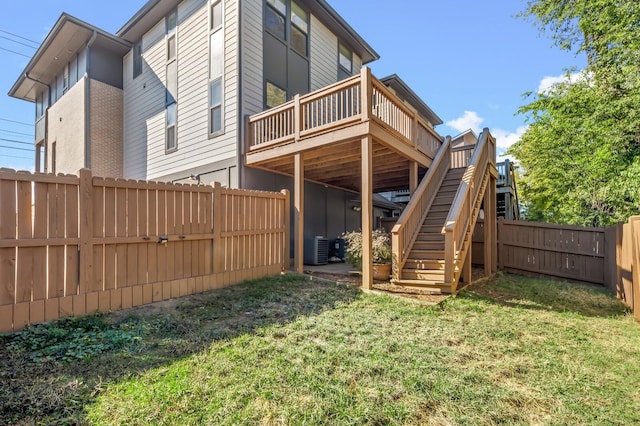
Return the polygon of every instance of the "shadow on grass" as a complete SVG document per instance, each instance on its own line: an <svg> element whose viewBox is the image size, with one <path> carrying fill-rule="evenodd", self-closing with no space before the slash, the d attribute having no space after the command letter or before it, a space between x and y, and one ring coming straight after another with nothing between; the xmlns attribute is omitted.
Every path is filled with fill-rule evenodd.
<svg viewBox="0 0 640 426"><path fill-rule="evenodd" d="M214 342L256 332L262 328L291 322L302 316L316 315L356 299L360 292L354 287L314 281L295 275L256 280L231 287L106 315L98 319L112 329L133 331L137 335L136 342L116 349L104 351L99 355L75 362L63 362L45 359L34 363L29 341L25 339L25 347L18 353L10 350L11 342L16 339L16 335L3 338L0 342L0 418L9 423L23 424L40 423L71 424L86 423L84 407L93 401L105 385L129 377L139 375L150 369L169 365L186 357L206 350ZM73 331L63 330L57 334Z"/></svg>
<svg viewBox="0 0 640 426"><path fill-rule="evenodd" d="M459 294L459 297L472 300L480 300L513 308L548 311L563 313L573 313L588 317L613 317L627 315L630 310L608 290L604 287L595 285L520 276L509 274L500 274L495 279L480 283L469 287Z"/></svg>

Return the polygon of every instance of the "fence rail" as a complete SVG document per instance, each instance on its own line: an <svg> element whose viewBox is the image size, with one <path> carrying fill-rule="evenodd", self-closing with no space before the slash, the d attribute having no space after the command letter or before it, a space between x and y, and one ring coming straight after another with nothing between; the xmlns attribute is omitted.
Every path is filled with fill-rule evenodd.
<svg viewBox="0 0 640 426"><path fill-rule="evenodd" d="M27 324L98 311L118 310L237 283L244 280L277 273L288 267L289 249L289 194L226 189L219 186L203 186L95 178L88 170L82 170L78 176L57 176L0 169L0 332L18 330Z"/></svg>

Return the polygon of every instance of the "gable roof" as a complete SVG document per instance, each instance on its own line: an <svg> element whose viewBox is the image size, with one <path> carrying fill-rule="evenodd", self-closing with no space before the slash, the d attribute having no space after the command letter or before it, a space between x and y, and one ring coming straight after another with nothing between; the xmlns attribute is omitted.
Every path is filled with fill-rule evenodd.
<svg viewBox="0 0 640 426"><path fill-rule="evenodd" d="M325 0L300 0L309 10L356 53L362 58L364 64L377 60L380 56ZM172 10L177 7L180 0L150 0L119 30L115 34L132 43L138 40Z"/></svg>
<svg viewBox="0 0 640 426"><path fill-rule="evenodd" d="M101 44L107 48L123 55L131 48L129 43L107 32L70 15L62 13L58 20L10 90L8 94L13 97L30 101L35 101L36 93L36 87L49 84L52 80L72 58L76 54L93 39L93 42Z"/></svg>

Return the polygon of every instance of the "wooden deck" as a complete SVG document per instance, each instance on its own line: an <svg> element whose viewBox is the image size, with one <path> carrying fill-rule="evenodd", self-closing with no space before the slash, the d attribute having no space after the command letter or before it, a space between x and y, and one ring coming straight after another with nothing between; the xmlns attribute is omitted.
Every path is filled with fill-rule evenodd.
<svg viewBox="0 0 640 426"><path fill-rule="evenodd" d="M365 67L360 74L315 92L294 99L282 105L255 115L249 118L245 165L291 176L295 175L294 155L301 153L304 160L305 180L312 181L357 192L361 192L361 142L364 137L371 138L374 173L373 182L374 193L396 189L406 189L413 178L411 171L418 170L422 175L431 164L442 144L443 138L435 132L427 121L371 74L369 69Z"/></svg>

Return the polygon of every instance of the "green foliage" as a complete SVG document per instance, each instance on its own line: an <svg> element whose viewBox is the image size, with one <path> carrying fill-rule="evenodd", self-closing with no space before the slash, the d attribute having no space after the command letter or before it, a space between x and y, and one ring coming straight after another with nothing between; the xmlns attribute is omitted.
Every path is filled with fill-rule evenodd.
<svg viewBox="0 0 640 426"><path fill-rule="evenodd" d="M132 311L116 312L96 319L99 329L139 330L142 337L131 351L127 346L81 362L61 363L33 363L27 353L9 353L5 340L0 342L0 419L2 424L189 425L287 424L412 425L449 424L639 424L640 412L637 385L640 380L640 328L622 304L602 288L505 275L475 285L433 307L392 297L364 294L351 286L322 282L291 274L265 279L135 309L135 318L128 318ZM68 334L79 326L76 321L65 322Z"/></svg>
<svg viewBox="0 0 640 426"><path fill-rule="evenodd" d="M557 46L570 51L586 53L589 65L581 72L578 81L558 85L546 93L530 94L531 102L520 109L519 113L526 115L530 126L519 142L508 151L518 158L522 167L521 192L529 219L584 225L604 225L623 220L639 212L640 164L640 57L640 3L635 0L532 0L522 16L533 18L543 32L550 33Z"/></svg>
<svg viewBox="0 0 640 426"><path fill-rule="evenodd" d="M99 354L134 344L140 337L143 331L131 323L125 322L118 325L112 325L105 322L100 314L85 317L77 318L71 317L48 323L28 326L20 332L8 337L6 347L11 355L26 357L32 361L38 363L51 361L65 363L80 361L91 358Z"/></svg>
<svg viewBox="0 0 640 426"><path fill-rule="evenodd" d="M373 263L380 264L390 263L392 257L389 234L383 229L375 229L372 235L372 251ZM346 241L346 261L355 267L361 268L362 264L362 232L358 231L343 233L341 237Z"/></svg>

